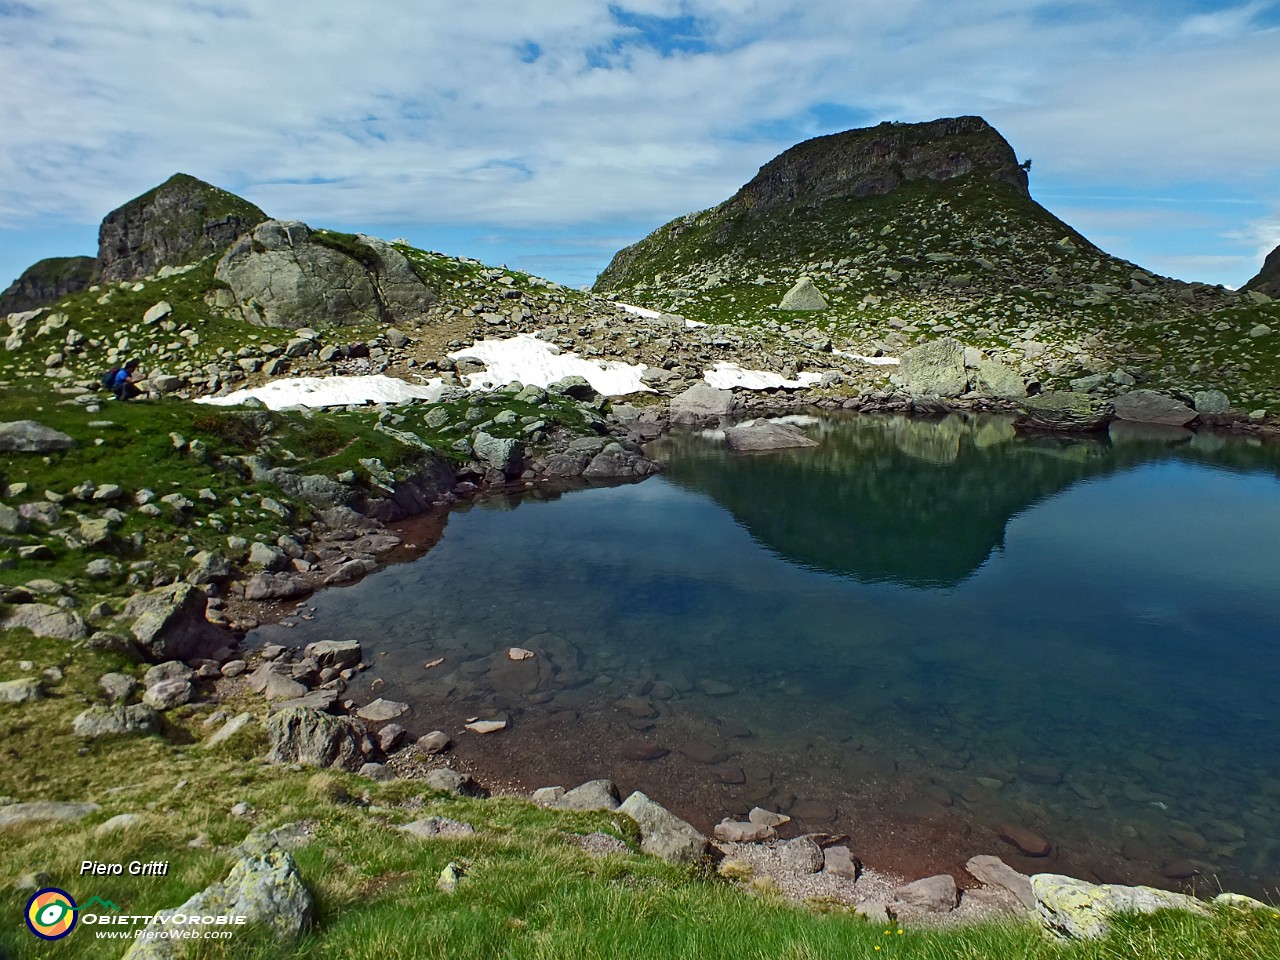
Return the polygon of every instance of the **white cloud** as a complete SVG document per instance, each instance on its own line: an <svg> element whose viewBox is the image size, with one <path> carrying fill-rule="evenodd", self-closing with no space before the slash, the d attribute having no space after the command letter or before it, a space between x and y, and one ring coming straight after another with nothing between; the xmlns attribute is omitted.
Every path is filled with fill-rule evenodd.
<svg viewBox="0 0 1280 960"><path fill-rule="evenodd" d="M1262 25L1275 4L1251 3L1207 13L1193 0L1059 3L1046 0L907 0L894 4L736 0L576 0L542 4L497 0L475 5L409 0L360 5L338 0L174 0L161 4L129 0L43 0L25 15L0 15L0 130L0 226L15 229L50 216L94 222L106 211L181 169L242 193L273 214L377 228L380 223L488 223L515 229L659 222L725 198L777 152L803 137L831 132L832 117L917 120L961 113L984 113L1041 169L1082 184L1136 182L1234 184L1275 195L1280 186L1280 72L1274 68L1277 30ZM645 17L672 18L683 36L674 43Z"/></svg>

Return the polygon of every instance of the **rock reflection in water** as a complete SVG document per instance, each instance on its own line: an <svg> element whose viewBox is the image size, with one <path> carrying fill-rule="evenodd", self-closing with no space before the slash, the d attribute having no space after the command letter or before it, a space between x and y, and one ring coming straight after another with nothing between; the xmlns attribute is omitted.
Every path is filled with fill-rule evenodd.
<svg viewBox="0 0 1280 960"><path fill-rule="evenodd" d="M823 437L820 448L741 458L694 434L663 441L670 473L640 485L499 503L453 513L439 543L421 560L389 568L354 586L316 596L317 620L260 635L289 642L356 636L371 652L382 695L415 704L411 733L446 728L481 769L531 786L608 776L657 796L702 826L757 803L801 812L805 828L847 830L866 859L922 869L953 868L973 853L1000 852L1022 868L1169 885L1189 864L1235 889L1266 890L1280 878L1280 788L1269 731L1280 687L1280 485L1275 448L1229 440L1124 434L1112 442L1015 438L1005 418L953 417L937 422L865 417L828 419L808 428ZM997 833L1008 824L1043 836L1053 847L1049 859L1023 860ZM458 733L465 718L495 711L512 716L512 730L484 738ZM534 659L513 664L504 653L512 645L536 651Z"/></svg>

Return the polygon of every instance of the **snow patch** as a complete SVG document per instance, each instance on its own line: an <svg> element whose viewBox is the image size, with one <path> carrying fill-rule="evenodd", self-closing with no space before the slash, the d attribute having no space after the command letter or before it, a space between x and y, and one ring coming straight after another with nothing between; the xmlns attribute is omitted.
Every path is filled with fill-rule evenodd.
<svg viewBox="0 0 1280 960"><path fill-rule="evenodd" d="M854 353L846 352L838 350L832 350L833 355L862 362L871 365L883 366L884 365L900 365L900 358L883 356L879 357L869 357Z"/></svg>
<svg viewBox="0 0 1280 960"><path fill-rule="evenodd" d="M645 318L652 319L657 319L662 315L660 311L650 309L630 304L614 301L614 305L631 314Z"/></svg>
<svg viewBox="0 0 1280 960"><path fill-rule="evenodd" d="M646 367L642 364L632 365L617 361L595 361L564 352L554 345L527 334L518 334L514 338L484 341L448 354L453 359L474 359L486 364L487 371L465 376L470 390L491 390L514 381L527 385L546 387L560 379L576 375L584 378L602 395L615 396L654 391L640 380Z"/></svg>
<svg viewBox="0 0 1280 960"><path fill-rule="evenodd" d="M219 406L236 406L250 399L258 400L274 411L293 406L327 407L369 403L401 403L414 400L435 401L442 393L442 382L438 377L421 384L413 384L397 378L380 375L360 376L304 377L273 380L259 387L243 389L223 396L198 398L195 402Z"/></svg>
<svg viewBox="0 0 1280 960"><path fill-rule="evenodd" d="M798 373L796 380L786 380L781 375L765 371L743 369L738 364L729 362L718 362L712 370L704 371L704 380L711 386L718 389L732 389L736 387L751 390L759 390L783 388L788 389L798 389L813 386L821 380L822 375L818 373Z"/></svg>

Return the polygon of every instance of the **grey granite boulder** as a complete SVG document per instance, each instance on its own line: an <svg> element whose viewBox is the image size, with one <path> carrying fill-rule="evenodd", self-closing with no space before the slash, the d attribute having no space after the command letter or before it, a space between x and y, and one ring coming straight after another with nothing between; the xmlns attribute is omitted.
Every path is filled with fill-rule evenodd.
<svg viewBox="0 0 1280 960"><path fill-rule="evenodd" d="M31 632L34 636L62 640L80 640L88 634L87 626L79 613L44 604L32 603L14 605L0 617L0 626L8 629L23 628Z"/></svg>
<svg viewBox="0 0 1280 960"><path fill-rule="evenodd" d="M284 764L298 763L305 766L332 767L354 772L377 753L376 746L363 726L350 718L333 716L313 709L295 707L283 710L269 717L264 724L272 743L266 759L270 762Z"/></svg>
<svg viewBox="0 0 1280 960"><path fill-rule="evenodd" d="M778 310L793 311L807 311L822 310L828 308L828 302L809 277L803 275L786 293L778 306Z"/></svg>
<svg viewBox="0 0 1280 960"><path fill-rule="evenodd" d="M944 913L955 909L959 900L959 894L956 883L951 876L945 874L925 878L899 886L895 891L895 902L904 906L931 913Z"/></svg>
<svg viewBox="0 0 1280 960"><path fill-rule="evenodd" d="M796 425L771 419L762 418L736 425L725 430L725 440L730 449L740 452L758 452L786 449L818 447L820 443L807 435Z"/></svg>
<svg viewBox="0 0 1280 960"><path fill-rule="evenodd" d="M14 704L43 699L44 695L40 681L35 678L21 678L15 680L0 682L0 704Z"/></svg>
<svg viewBox="0 0 1280 960"><path fill-rule="evenodd" d="M601 779L586 782L568 791L550 805L558 809L584 811L617 809L620 805L618 787L610 780Z"/></svg>
<svg viewBox="0 0 1280 960"><path fill-rule="evenodd" d="M523 449L519 441L512 439L501 439L482 431L477 433L472 443L476 458L486 467L499 471L508 476L519 473L522 465Z"/></svg>
<svg viewBox="0 0 1280 960"><path fill-rule="evenodd" d="M716 420L729 415L739 406L738 402L732 391L717 389L704 382L697 382L672 400L670 406L670 416L673 423L698 423L710 420Z"/></svg>
<svg viewBox="0 0 1280 960"><path fill-rule="evenodd" d="M958 397L967 389L968 377L965 367L965 353L963 345L953 338L945 337L938 340L922 344L903 353L897 375L912 396L925 397Z"/></svg>
<svg viewBox="0 0 1280 960"><path fill-rule="evenodd" d="M361 644L355 640L340 640L338 641L319 641L308 644L304 650L304 657L314 658L322 668L329 667L339 670L357 666L364 656Z"/></svg>
<svg viewBox="0 0 1280 960"><path fill-rule="evenodd" d="M986 855L972 857L966 864L966 868L970 874L987 886L1005 890L1014 895L1028 910L1036 909L1036 902L1030 879L1007 865L998 857Z"/></svg>
<svg viewBox="0 0 1280 960"><path fill-rule="evenodd" d="M50 452L68 449L75 445L75 440L68 435L31 420L0 422L0 452Z"/></svg>
<svg viewBox="0 0 1280 960"><path fill-rule="evenodd" d="M631 817L640 827L642 851L671 862L691 863L697 861L708 851L708 839L691 826L640 791L631 794L618 808L619 812Z"/></svg>
<svg viewBox="0 0 1280 960"><path fill-rule="evenodd" d="M1182 426L1194 420L1199 414L1184 403L1174 398L1153 390L1137 389L1116 397L1112 400L1116 417L1120 419L1148 423Z"/></svg>
<svg viewBox="0 0 1280 960"><path fill-rule="evenodd" d="M1020 430L1059 432L1096 432L1105 429L1115 413L1110 402L1090 395L1065 392L1050 392L1027 398L1021 402L1019 414L1015 421L1015 427Z"/></svg>
<svg viewBox="0 0 1280 960"><path fill-rule="evenodd" d="M36 822L74 822L102 809L97 803L38 801L25 803L15 803L0 807L0 830L15 825Z"/></svg>
<svg viewBox="0 0 1280 960"><path fill-rule="evenodd" d="M136 704L129 706L109 706L101 705L90 707L80 713L73 721L73 729L76 735L88 738L156 732L157 726L157 711L147 704Z"/></svg>
<svg viewBox="0 0 1280 960"><path fill-rule="evenodd" d="M1031 879L1040 924L1049 932L1064 939L1095 940L1105 937L1110 927L1110 920L1119 913L1145 914L1166 909L1182 910L1205 916L1211 911L1204 903L1190 896L1148 887L1133 887L1109 884L1098 885L1056 874L1036 874Z"/></svg>
<svg viewBox="0 0 1280 960"><path fill-rule="evenodd" d="M123 611L125 617L133 620L131 631L144 657L153 662L204 658L219 648L231 645L234 638L229 631L208 622L206 616L208 597L204 592L188 583L181 582L132 597Z"/></svg>

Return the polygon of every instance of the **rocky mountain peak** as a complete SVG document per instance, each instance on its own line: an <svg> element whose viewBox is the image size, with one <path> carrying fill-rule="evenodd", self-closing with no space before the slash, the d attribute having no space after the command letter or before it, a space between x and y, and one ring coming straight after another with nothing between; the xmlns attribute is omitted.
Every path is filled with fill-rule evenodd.
<svg viewBox="0 0 1280 960"><path fill-rule="evenodd" d="M92 283L96 264L94 258L86 256L48 258L39 261L31 266L0 295L0 315L29 310L86 288Z"/></svg>
<svg viewBox="0 0 1280 960"><path fill-rule="evenodd" d="M967 116L919 123L888 123L810 139L794 146L769 162L725 206L761 214L783 204L812 204L834 199L876 196L889 194L905 183L915 181L943 181L974 175L1009 184L1029 197L1027 172L1004 137L981 117Z"/></svg>
<svg viewBox="0 0 1280 960"><path fill-rule="evenodd" d="M1278 246L1266 257L1259 273L1244 285L1244 289L1258 292L1274 298L1280 298L1280 246Z"/></svg>
<svg viewBox="0 0 1280 960"><path fill-rule="evenodd" d="M264 212L248 201L187 174L177 173L159 186L130 201L107 215L99 229L98 269L100 278L107 281L134 279L149 275L161 266L187 264L224 250L240 236L268 218Z"/></svg>

